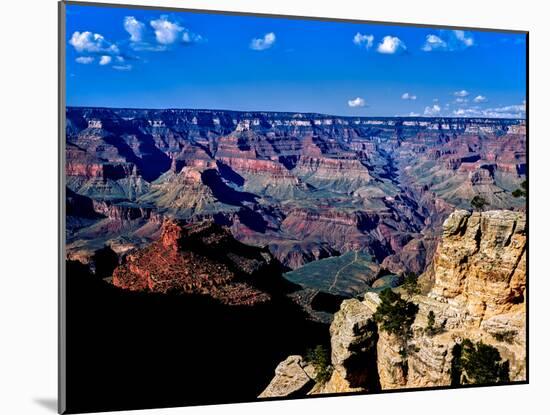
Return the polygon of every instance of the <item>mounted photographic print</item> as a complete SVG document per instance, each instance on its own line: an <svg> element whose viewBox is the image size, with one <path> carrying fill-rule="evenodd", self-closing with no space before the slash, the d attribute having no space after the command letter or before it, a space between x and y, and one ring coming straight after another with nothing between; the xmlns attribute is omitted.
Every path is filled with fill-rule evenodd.
<svg viewBox="0 0 550 415"><path fill-rule="evenodd" d="M527 99L528 32L117 5L60 2L60 412L72 413L213 404L528 383L527 328Z"/></svg>

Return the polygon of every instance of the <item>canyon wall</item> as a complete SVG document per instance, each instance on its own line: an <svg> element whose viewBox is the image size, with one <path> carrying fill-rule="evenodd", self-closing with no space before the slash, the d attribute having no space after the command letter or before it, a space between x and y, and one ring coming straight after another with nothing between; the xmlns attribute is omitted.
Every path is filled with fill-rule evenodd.
<svg viewBox="0 0 550 415"><path fill-rule="evenodd" d="M191 110L151 110L69 107L67 111L66 182L69 190L98 202L114 205L131 203L138 208L155 210L158 214L193 221L209 218L231 227L234 236L243 242L259 246L267 245L284 265L295 269L320 256L319 252L331 255L360 250L373 255L378 263L396 274L405 271L423 272L432 259L436 242L434 231L438 232L444 218L456 207L467 208L473 195L483 195L491 208L522 209L523 200L513 197L512 192L525 177L526 146L523 120L507 120L455 118L427 118L423 119L347 117L300 113ZM104 243L124 237L138 248L150 240L139 237L149 231L126 230L127 226L115 225L111 217L109 224L96 224L78 234L69 234L69 243L84 250L95 250L94 228L101 227L110 233L103 236ZM77 219L74 223L82 225L90 223Z"/></svg>

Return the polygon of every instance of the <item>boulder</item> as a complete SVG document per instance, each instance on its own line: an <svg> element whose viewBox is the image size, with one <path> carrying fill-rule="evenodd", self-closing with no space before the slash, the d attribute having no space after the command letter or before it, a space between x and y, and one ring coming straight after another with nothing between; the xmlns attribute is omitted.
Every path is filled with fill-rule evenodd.
<svg viewBox="0 0 550 415"><path fill-rule="evenodd" d="M315 372L313 367L305 363L301 355L290 355L276 367L274 377L264 391L258 396L259 398L282 397L294 397L298 395L304 395L313 387L315 383L313 379Z"/></svg>

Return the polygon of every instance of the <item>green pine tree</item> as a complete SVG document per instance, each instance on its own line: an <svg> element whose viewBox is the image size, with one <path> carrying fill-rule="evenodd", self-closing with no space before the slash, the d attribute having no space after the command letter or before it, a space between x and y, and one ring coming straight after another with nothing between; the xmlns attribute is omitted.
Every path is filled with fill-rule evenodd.
<svg viewBox="0 0 550 415"><path fill-rule="evenodd" d="M512 192L512 195L517 198L522 197L527 197L527 180L525 180L520 184L520 188L516 189Z"/></svg>
<svg viewBox="0 0 550 415"><path fill-rule="evenodd" d="M414 273L410 272L405 274L404 281L402 285L402 287L405 291L406 292L409 299L413 296L417 294L420 294L420 289L418 285L418 276Z"/></svg>
<svg viewBox="0 0 550 415"><path fill-rule="evenodd" d="M426 329L429 334L433 334L434 332L435 326L435 313L431 310L430 310L427 317L427 325Z"/></svg>
<svg viewBox="0 0 550 415"><path fill-rule="evenodd" d="M330 357L330 352L325 346L321 345L317 345L314 349L308 349L306 352L305 360L314 366L316 370L316 375L315 380L319 383L323 384L327 382L330 378L332 374L333 368L331 364Z"/></svg>
<svg viewBox="0 0 550 415"><path fill-rule="evenodd" d="M409 337L411 327L418 311L418 306L411 302L405 300L399 295L394 292L389 288L385 288L380 294L380 298L381 302L378 307L373 317L376 322L380 324L380 329L405 339Z"/></svg>
<svg viewBox="0 0 550 415"><path fill-rule="evenodd" d="M478 211L481 212L487 204L487 201L482 197L478 195L477 195L473 197L470 203L473 208Z"/></svg>
<svg viewBox="0 0 550 415"><path fill-rule="evenodd" d="M452 385L467 384L491 384L506 383L510 381L509 373L510 369L508 360L503 362L499 352L495 347L485 344L481 341L474 344L471 340L465 339L461 345L456 345L453 350L453 357L451 371Z"/></svg>

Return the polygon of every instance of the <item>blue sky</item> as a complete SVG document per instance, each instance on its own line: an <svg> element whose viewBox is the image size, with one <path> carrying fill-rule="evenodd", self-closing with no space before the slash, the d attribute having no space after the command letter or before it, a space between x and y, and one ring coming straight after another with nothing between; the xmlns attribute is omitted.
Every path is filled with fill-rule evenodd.
<svg viewBox="0 0 550 415"><path fill-rule="evenodd" d="M524 34L446 30L398 26L239 16L72 5L67 5L66 25L67 104L73 106L135 107L144 108L186 108L315 112L339 115L366 116L438 116L524 117L526 88L526 44Z"/></svg>

